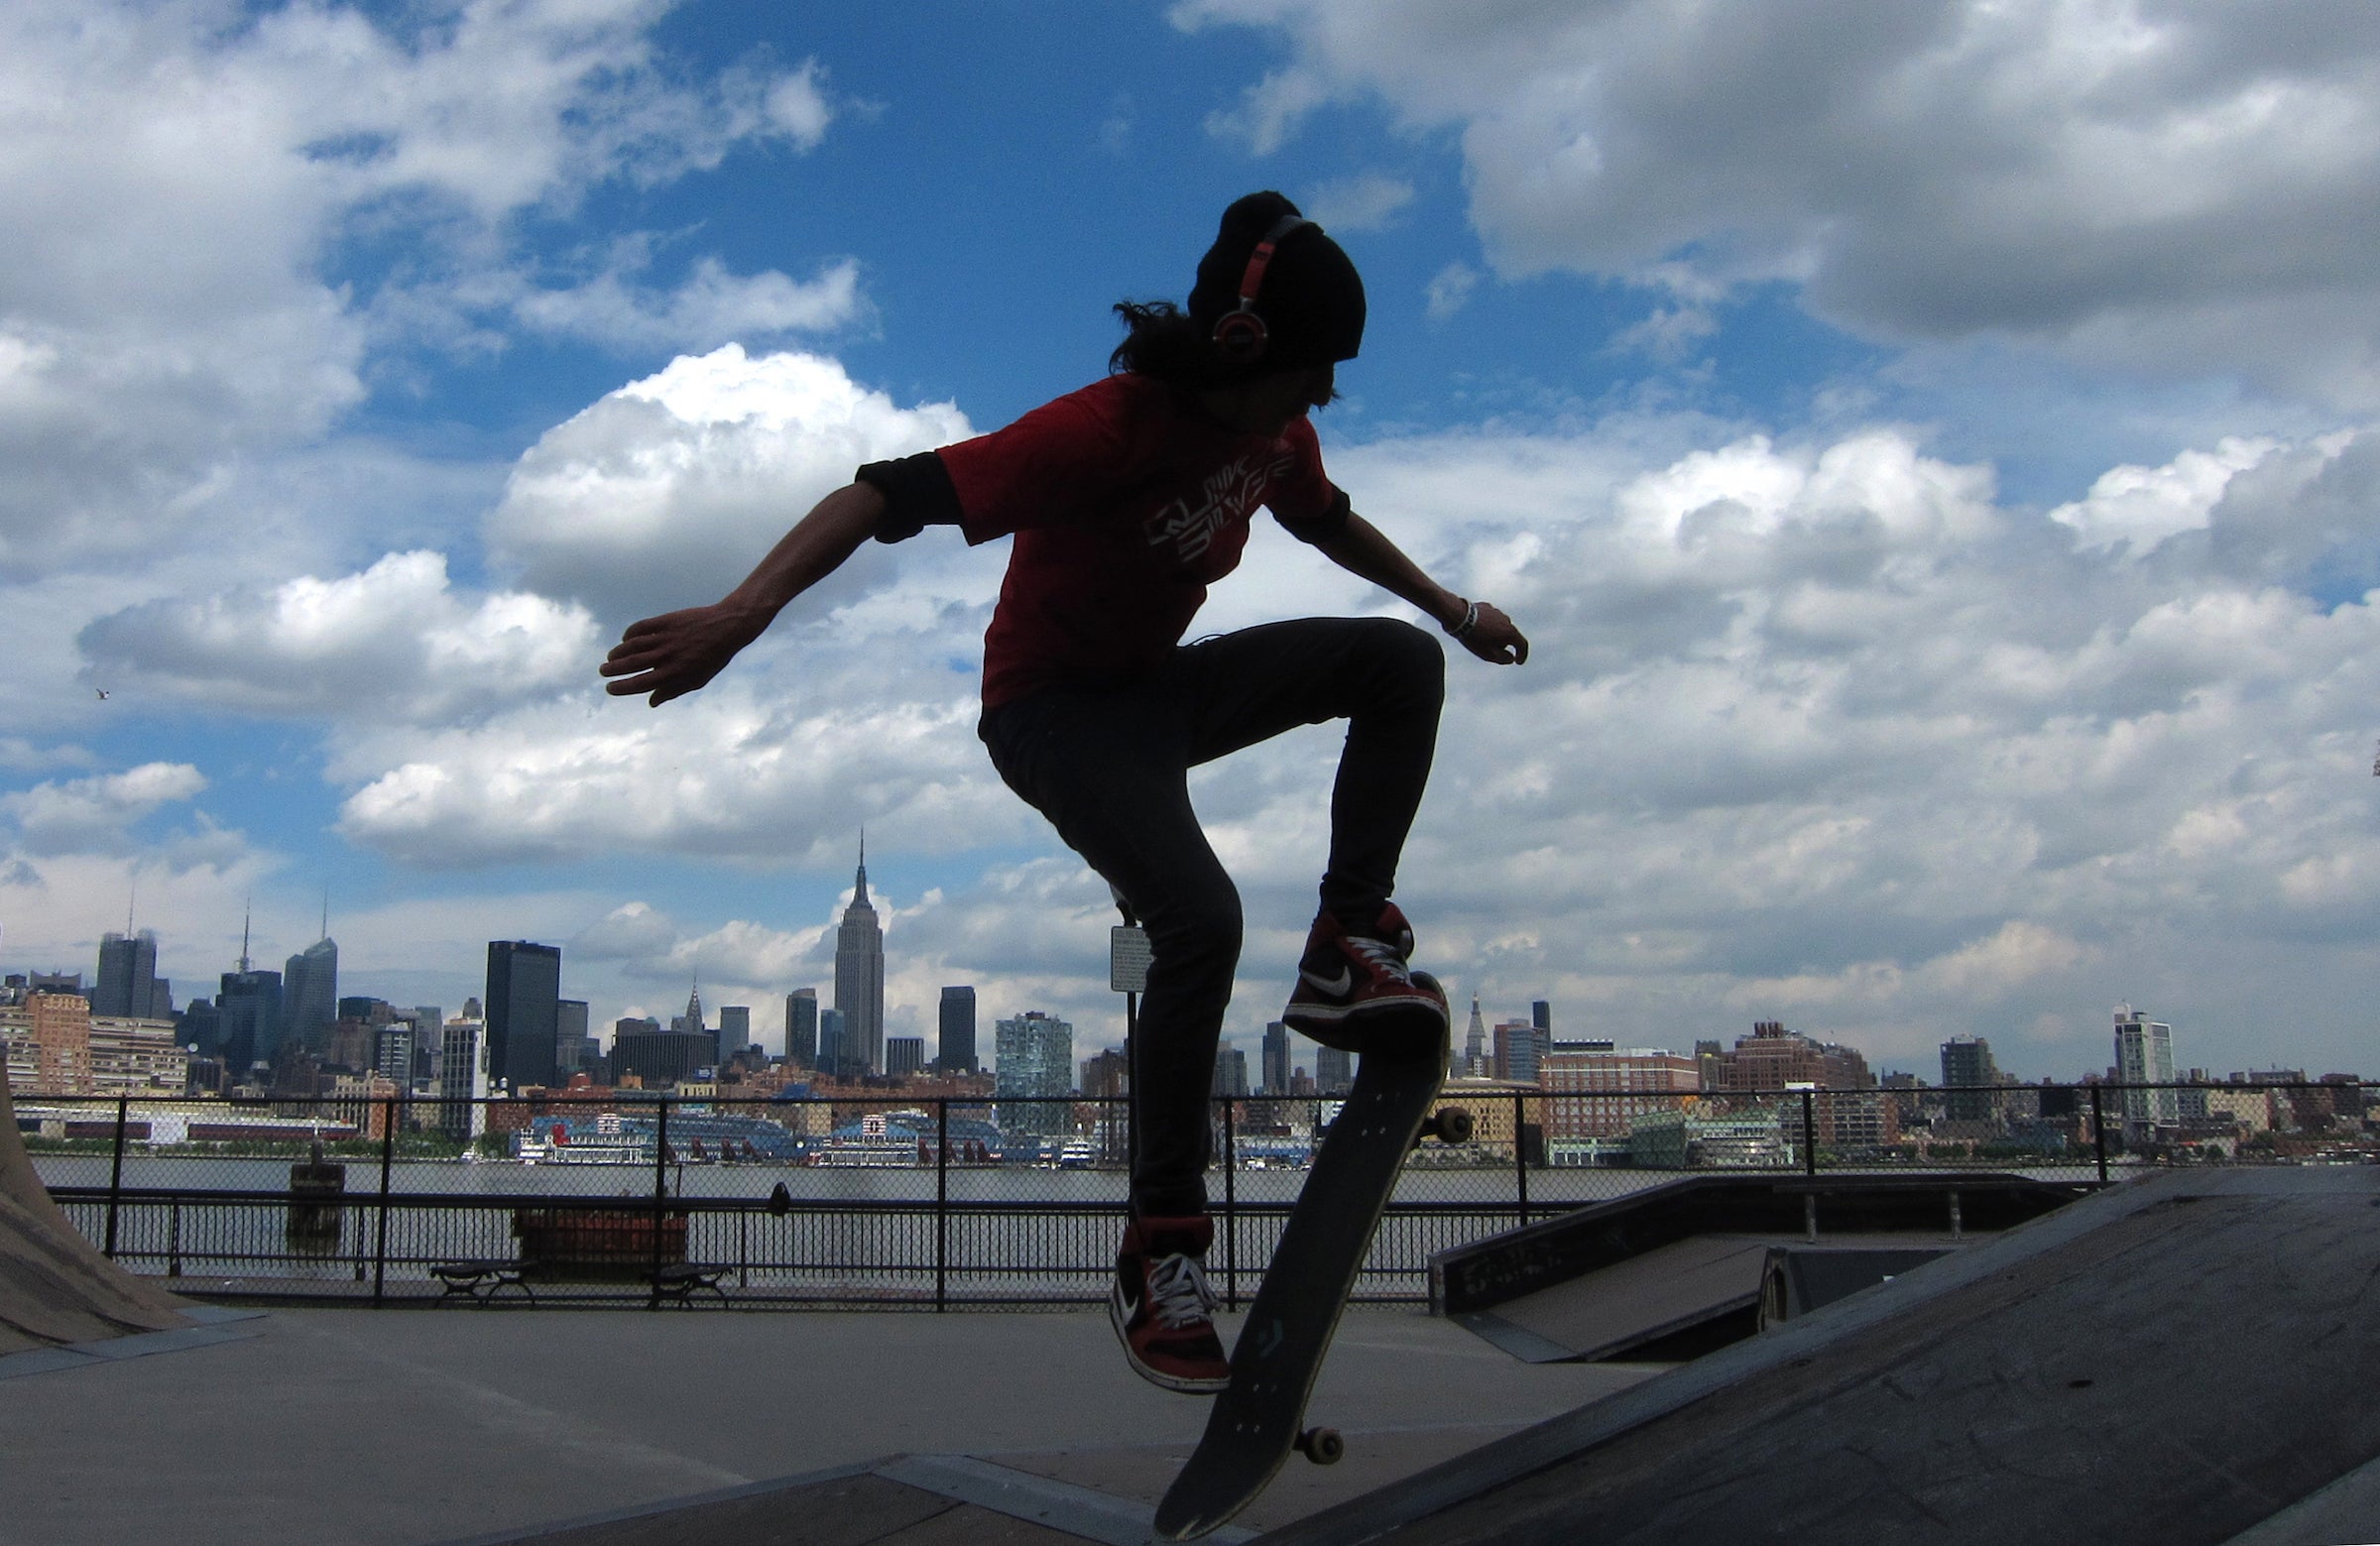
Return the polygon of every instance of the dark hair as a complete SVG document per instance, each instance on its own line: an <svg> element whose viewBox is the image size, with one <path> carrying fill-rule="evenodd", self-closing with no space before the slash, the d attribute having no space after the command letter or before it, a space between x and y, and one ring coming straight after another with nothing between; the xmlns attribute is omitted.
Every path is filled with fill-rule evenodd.
<svg viewBox="0 0 2380 1546"><path fill-rule="evenodd" d="M1111 354L1110 372L1140 374L1178 386L1200 388L1226 384L1234 373L1216 357L1210 343L1208 328L1170 301L1118 301L1113 308L1129 331Z"/></svg>

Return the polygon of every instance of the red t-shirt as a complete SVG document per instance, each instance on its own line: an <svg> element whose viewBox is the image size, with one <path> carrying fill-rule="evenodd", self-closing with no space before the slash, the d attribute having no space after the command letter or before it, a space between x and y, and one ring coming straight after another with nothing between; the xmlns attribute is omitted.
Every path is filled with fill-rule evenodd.
<svg viewBox="0 0 2380 1546"><path fill-rule="evenodd" d="M1055 682L1117 682L1156 670L1180 642L1211 585L1238 566L1256 507L1266 505L1291 532L1328 528L1345 500L1324 474L1315 431L1302 415L1277 437L1236 431L1213 422L1176 389L1149 377L1115 375L1048 404L1000 430L939 451L957 497L963 534L971 544L1013 534L1012 555L985 647L984 705L993 708Z"/></svg>

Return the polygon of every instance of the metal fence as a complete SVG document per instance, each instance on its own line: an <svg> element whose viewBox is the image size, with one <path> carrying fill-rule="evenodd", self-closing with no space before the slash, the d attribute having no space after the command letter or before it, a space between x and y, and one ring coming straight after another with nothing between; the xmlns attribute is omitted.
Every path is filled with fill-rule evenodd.
<svg viewBox="0 0 2380 1546"><path fill-rule="evenodd" d="M118 1262L199 1296L412 1304L469 1292L489 1303L814 1305L938 1308L1083 1303L1103 1298L1124 1214L1130 1113L1122 1100L855 1097L762 1101L648 1099L613 1091L598 1099L223 1101L20 1095L17 1118L42 1179L78 1228ZM1676 1092L1455 1089L1442 1099L1475 1119L1468 1142L1423 1144L1400 1176L1355 1292L1363 1300L1423 1300L1429 1255L1552 1213L1698 1173L1906 1173L1974 1167L2100 1183L2149 1167L2211 1163L2348 1163L2380 1160L2364 1122L2364 1085L2325 1083ZM1233 1306L1256 1289L1334 1102L1218 1098L1209 1188L1218 1233L1209 1268Z"/></svg>

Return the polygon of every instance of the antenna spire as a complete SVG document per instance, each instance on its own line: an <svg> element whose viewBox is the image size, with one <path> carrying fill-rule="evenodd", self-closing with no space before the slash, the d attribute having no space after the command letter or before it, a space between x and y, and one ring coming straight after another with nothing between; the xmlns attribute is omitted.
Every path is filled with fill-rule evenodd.
<svg viewBox="0 0 2380 1546"><path fill-rule="evenodd" d="M250 926L252 918L252 897L244 901L243 934L242 948L237 969L244 975L251 970L249 950L250 940Z"/></svg>

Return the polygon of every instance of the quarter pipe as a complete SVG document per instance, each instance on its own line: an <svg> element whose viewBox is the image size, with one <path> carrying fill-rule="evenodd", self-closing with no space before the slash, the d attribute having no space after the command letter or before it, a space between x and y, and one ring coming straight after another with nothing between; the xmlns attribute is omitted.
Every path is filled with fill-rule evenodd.
<svg viewBox="0 0 2380 1546"><path fill-rule="evenodd" d="M0 1356L102 1341L124 1336L185 1328L195 1324L177 1298L126 1272L89 1244L56 1205L31 1164L16 1118L4 1067L0 1067Z"/></svg>

